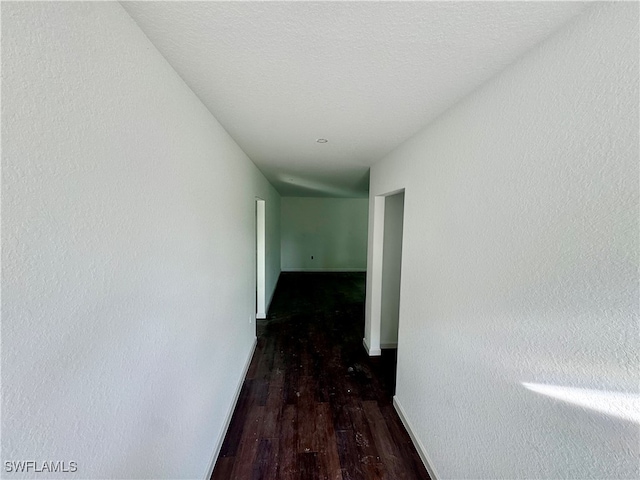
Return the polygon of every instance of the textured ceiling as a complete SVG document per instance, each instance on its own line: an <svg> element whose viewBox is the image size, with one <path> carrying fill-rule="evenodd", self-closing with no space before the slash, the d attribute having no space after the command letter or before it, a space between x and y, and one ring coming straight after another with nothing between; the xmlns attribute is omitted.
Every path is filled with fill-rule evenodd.
<svg viewBox="0 0 640 480"><path fill-rule="evenodd" d="M283 196L367 196L368 168L430 121L583 10L585 3L543 2L533 3L509 2L122 2L123 6L179 74ZM317 144L317 138L327 138L329 143Z"/></svg>

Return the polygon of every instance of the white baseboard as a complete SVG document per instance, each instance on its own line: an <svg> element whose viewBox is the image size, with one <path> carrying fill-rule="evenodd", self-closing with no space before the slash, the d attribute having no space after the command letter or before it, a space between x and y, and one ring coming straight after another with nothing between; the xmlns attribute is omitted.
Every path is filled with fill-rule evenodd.
<svg viewBox="0 0 640 480"><path fill-rule="evenodd" d="M380 356L381 354L381 349L371 349L366 340L366 338L363 338L363 345L369 356Z"/></svg>
<svg viewBox="0 0 640 480"><path fill-rule="evenodd" d="M397 349L398 344L396 343L398 342L390 342L388 343L381 343L380 347L382 348L380 349Z"/></svg>
<svg viewBox="0 0 640 480"><path fill-rule="evenodd" d="M366 272L366 268L288 268L281 271L284 272L327 272L340 273L361 272Z"/></svg>
<svg viewBox="0 0 640 480"><path fill-rule="evenodd" d="M238 383L236 389L233 400L227 412L223 427L216 442L215 450L214 451L205 480L209 480L211 478L216 463L225 437L231 421L246 376L255 350L257 343L257 337L256 337L251 348Z"/></svg>
<svg viewBox="0 0 640 480"><path fill-rule="evenodd" d="M396 396L393 396L393 405L408 433L428 473L432 480L437 480L440 478L437 474L433 466L433 462L427 453L424 446L414 433L413 428Z"/></svg>

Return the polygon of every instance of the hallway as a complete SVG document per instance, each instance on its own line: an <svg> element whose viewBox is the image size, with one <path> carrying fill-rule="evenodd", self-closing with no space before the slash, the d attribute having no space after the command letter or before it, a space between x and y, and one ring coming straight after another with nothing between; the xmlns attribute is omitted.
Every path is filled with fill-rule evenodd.
<svg viewBox="0 0 640 480"><path fill-rule="evenodd" d="M640 148L640 2L445 2L404 0L395 2L142 2L1 2L2 138L2 283L0 464L6 478L41 479L34 466L76 463L78 479L196 479L261 478L424 478L439 479L640 479L640 431L633 406L639 401L640 327ZM394 342L397 291L387 279L401 274L398 358L368 358Z"/></svg>
<svg viewBox="0 0 640 480"><path fill-rule="evenodd" d="M258 325L258 342L232 420L226 435L212 479L388 479L429 479L428 475L392 404L395 375L395 351L384 351L382 357L367 357L362 345L365 273L282 273L267 320Z"/></svg>

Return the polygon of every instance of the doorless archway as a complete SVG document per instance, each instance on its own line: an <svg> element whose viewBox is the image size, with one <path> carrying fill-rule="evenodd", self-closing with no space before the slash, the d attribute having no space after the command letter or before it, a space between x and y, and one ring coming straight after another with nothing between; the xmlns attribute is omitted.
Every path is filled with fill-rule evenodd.
<svg viewBox="0 0 640 480"><path fill-rule="evenodd" d="M398 344L400 289L404 206L404 188L374 197L371 228L371 240L369 250L369 267L367 273L367 290L365 310L365 334L363 340L364 346L370 356L381 355L381 348L396 348Z"/></svg>

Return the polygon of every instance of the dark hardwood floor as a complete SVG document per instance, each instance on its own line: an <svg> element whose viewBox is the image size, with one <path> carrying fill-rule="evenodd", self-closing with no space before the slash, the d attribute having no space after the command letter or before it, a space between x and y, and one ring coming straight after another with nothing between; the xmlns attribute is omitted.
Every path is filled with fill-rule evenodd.
<svg viewBox="0 0 640 480"><path fill-rule="evenodd" d="M214 480L244 479L316 479L369 480L430 479L409 437L392 405L392 398L395 385L395 350L384 350L382 357L368 357L363 349L365 275L358 273L299 273L282 273L271 307L268 320L258 325L258 342L239 399L212 476Z"/></svg>

